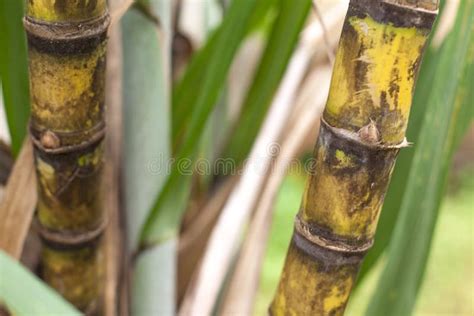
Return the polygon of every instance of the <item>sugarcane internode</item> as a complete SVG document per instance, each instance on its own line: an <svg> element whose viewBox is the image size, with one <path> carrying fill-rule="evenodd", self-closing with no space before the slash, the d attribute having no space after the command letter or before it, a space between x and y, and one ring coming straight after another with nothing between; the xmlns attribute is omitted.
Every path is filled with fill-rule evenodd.
<svg viewBox="0 0 474 316"><path fill-rule="evenodd" d="M271 315L342 315L364 256L372 245L381 208L399 150L407 145L405 135L415 82L425 45L437 12L437 1L385 1L351 0L344 24L335 63L329 96L314 153L315 161L314 171L310 174L300 210L295 221L295 227L279 286L269 311Z"/></svg>
<svg viewBox="0 0 474 316"><path fill-rule="evenodd" d="M105 61L107 30L110 21L105 0L28 0L24 23L28 39L31 106L30 134L34 144L39 196L38 200L36 226L43 242L42 261L42 277L78 308L87 313L98 313L100 307L101 285L101 265L100 239L106 224L101 195L101 181L103 153L103 141L105 134L104 107Z"/></svg>

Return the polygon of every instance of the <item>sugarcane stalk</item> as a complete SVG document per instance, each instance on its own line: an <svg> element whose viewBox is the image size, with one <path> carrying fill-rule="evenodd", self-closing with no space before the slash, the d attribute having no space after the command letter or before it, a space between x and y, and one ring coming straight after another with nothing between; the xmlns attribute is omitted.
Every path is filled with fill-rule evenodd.
<svg viewBox="0 0 474 316"><path fill-rule="evenodd" d="M405 136L415 83L424 48L437 12L437 0L384 0L380 1L360 0L351 0L344 24L335 63L331 87L314 153L314 163L310 173L300 209L295 221L295 227L279 286L269 310L271 315L342 315L365 253L371 248L382 204L399 150L408 145Z"/></svg>
<svg viewBox="0 0 474 316"><path fill-rule="evenodd" d="M107 223L102 203L101 188L105 129L104 110L105 61L107 30L110 21L105 0L28 0L24 25L27 33L31 98L30 132L34 147L38 192L36 226L43 242L42 259L42 276L47 283L57 290L68 300L81 310L89 314L99 313L100 307L102 264L100 240Z"/></svg>

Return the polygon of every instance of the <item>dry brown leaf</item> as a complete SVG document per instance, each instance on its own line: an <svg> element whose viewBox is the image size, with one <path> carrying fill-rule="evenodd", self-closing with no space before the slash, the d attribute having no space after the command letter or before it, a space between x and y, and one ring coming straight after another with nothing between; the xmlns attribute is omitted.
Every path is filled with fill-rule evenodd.
<svg viewBox="0 0 474 316"><path fill-rule="evenodd" d="M218 190L199 211L199 216L197 216L195 222L191 225L181 234L179 242L178 259L178 301L181 301L190 283L191 278L196 270L213 227L221 211L237 181L238 175L228 179L220 186Z"/></svg>
<svg viewBox="0 0 474 316"><path fill-rule="evenodd" d="M106 211L108 215L108 224L104 237L105 268L104 309L104 314L108 316L126 315L128 310L126 296L122 299L120 289L126 287L122 285L125 264L124 247L124 231L122 223L120 197L120 184L121 140L121 132L122 124L121 109L122 103L121 94L116 92L121 91L122 81L122 74L121 35L118 25L112 25L109 34L110 34L108 46L107 65L107 84L106 91L107 117L106 160L104 176L104 194Z"/></svg>
<svg viewBox="0 0 474 316"><path fill-rule="evenodd" d="M37 200L36 183L36 176L34 168L32 143L28 137L24 143L5 188L4 196L0 204L0 248L10 255L14 258L19 259L31 224Z"/></svg>

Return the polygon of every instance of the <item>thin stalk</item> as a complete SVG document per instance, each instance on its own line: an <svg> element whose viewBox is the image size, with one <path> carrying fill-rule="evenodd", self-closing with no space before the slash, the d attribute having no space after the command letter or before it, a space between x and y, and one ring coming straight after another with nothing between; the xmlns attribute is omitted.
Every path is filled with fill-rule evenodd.
<svg viewBox="0 0 474 316"><path fill-rule="evenodd" d="M406 146L405 133L416 79L426 41L437 13L437 4L433 7L434 1L385 1L351 0L345 21L335 63L330 92L321 124L320 132L314 153L314 162L303 198L302 205L295 221L295 229L278 289L270 308L270 315L342 315L364 256L372 245L379 214L399 149Z"/></svg>
<svg viewBox="0 0 474 316"><path fill-rule="evenodd" d="M42 259L42 276L47 283L57 290L68 300L85 313L99 313L102 293L102 259L100 243L106 224L101 192L105 127L104 110L105 61L107 30L110 21L105 0L72 1L68 0L28 0L24 24L27 31L31 98L31 110L30 133L33 140L38 189L37 227L43 242Z"/></svg>

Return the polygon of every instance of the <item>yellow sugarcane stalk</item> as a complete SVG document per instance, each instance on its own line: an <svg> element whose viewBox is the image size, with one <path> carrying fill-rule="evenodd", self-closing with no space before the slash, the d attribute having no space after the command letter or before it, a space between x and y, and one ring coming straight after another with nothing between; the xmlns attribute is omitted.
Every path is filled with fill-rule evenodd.
<svg viewBox="0 0 474 316"><path fill-rule="evenodd" d="M106 224L101 195L101 178L103 161L103 141L105 133L104 106L105 61L107 30L110 21L105 0L28 0L24 23L28 38L31 109L30 133L34 144L38 186L37 227L43 241L42 262L42 275L46 282L56 289L67 299L80 309L88 313L97 313L100 307L101 285L101 262L100 239Z"/></svg>
<svg viewBox="0 0 474 316"><path fill-rule="evenodd" d="M377 223L384 198L399 149L407 145L405 135L415 83L424 48L437 12L437 1L429 0L416 1L412 0L351 0L342 33L336 58L330 92L323 118L314 154L315 164L308 180L301 207L295 221L295 228L278 289L270 308L270 315L342 315L363 258L372 245Z"/></svg>

